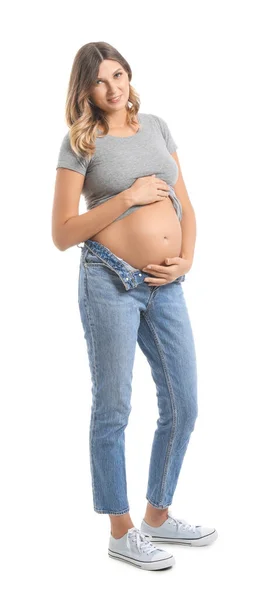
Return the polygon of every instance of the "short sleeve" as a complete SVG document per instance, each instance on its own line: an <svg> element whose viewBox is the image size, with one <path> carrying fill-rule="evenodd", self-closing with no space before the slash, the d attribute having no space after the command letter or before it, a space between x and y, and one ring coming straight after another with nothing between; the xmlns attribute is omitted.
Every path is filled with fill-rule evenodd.
<svg viewBox="0 0 276 600"><path fill-rule="evenodd" d="M87 170L88 162L85 158L80 157L72 150L70 142L69 132L67 132L63 139L60 147L56 169L61 167L76 171L84 175L85 175Z"/></svg>
<svg viewBox="0 0 276 600"><path fill-rule="evenodd" d="M178 147L177 144L172 136L171 132L166 121L162 118L158 116L155 115L155 117L158 122L161 132L166 143L166 146L169 152L170 153L171 153L175 152Z"/></svg>

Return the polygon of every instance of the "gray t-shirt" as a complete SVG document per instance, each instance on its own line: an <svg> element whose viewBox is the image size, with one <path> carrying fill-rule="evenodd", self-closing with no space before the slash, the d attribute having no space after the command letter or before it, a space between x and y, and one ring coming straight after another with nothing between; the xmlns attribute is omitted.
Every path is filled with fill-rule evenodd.
<svg viewBox="0 0 276 600"><path fill-rule="evenodd" d="M57 168L61 167L77 171L85 176L82 192L85 198L87 210L94 208L133 185L137 178L155 174L159 178L163 179L170 187L170 196L179 220L183 217L181 204L175 194L173 187L178 177L178 167L175 160L171 155L178 147L173 138L165 120L155 115L138 112L137 117L140 124L138 132L128 137L120 137L107 134L102 137L97 137L95 141L96 147L94 154L91 159L77 156L71 147L68 130L62 141L58 157ZM121 219L144 205L136 205L129 208L114 221Z"/></svg>

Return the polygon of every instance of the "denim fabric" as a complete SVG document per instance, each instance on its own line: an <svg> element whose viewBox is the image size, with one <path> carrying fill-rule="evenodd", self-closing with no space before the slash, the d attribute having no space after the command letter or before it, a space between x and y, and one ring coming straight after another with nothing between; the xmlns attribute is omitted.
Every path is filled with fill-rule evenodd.
<svg viewBox="0 0 276 600"><path fill-rule="evenodd" d="M149 275L133 267L96 241L87 240L81 250L79 273L78 300L81 319L87 347L92 387L91 419L89 433L89 447L94 509L96 513L123 514L129 511L125 459L125 432L131 408L132 375L137 341L148 362L156 388L159 417L154 435L150 460L146 498L154 507L163 508L171 505L184 457L198 413L197 396L197 373L195 348L192 330L182 286L182 276L168 284L150 287L143 279Z"/></svg>

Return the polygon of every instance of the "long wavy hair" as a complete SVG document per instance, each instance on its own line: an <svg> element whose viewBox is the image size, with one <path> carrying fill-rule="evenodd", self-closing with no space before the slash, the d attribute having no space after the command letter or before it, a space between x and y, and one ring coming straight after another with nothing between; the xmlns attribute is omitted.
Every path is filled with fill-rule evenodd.
<svg viewBox="0 0 276 600"><path fill-rule="evenodd" d="M108 59L118 61L128 74L129 82L132 80L132 71L127 61L114 47L107 43L103 42L92 42L86 44L79 49L74 59L71 71L67 93L65 114L66 122L69 128L69 133L70 143L73 150L77 155L91 158L95 150L95 140L97 136L97 130L100 125L104 135L108 133L109 129L108 121L106 117L106 113L94 104L90 95L92 85L98 77L99 66L103 60ZM133 125L140 106L140 101L139 96L133 87L129 85L129 98L126 106L127 112L127 124Z"/></svg>

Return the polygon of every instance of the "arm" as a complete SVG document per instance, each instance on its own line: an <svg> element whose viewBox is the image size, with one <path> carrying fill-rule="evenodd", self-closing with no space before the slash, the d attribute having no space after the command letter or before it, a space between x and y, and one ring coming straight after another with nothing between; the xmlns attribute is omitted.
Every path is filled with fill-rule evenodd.
<svg viewBox="0 0 276 600"><path fill-rule="evenodd" d="M181 258L187 258L192 264L194 255L196 236L196 222L195 213L190 201L188 195L181 171L180 163L178 159L177 152L173 152L172 155L177 164L179 172L178 179L174 187L175 193L179 200L182 206L182 218L181 222L182 234L182 239Z"/></svg>
<svg viewBox="0 0 276 600"><path fill-rule="evenodd" d="M65 168L58 168L56 178L53 208L52 213L52 238L55 245L59 250L63 251L95 235L110 224L132 205L132 200L128 190L122 192L100 205L92 209L81 215L78 214L80 198L83 186L84 177L81 173Z"/></svg>

